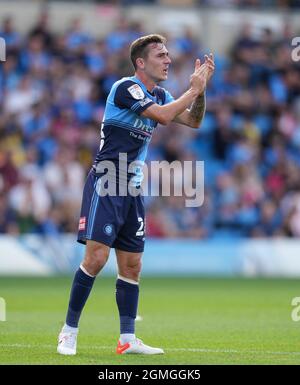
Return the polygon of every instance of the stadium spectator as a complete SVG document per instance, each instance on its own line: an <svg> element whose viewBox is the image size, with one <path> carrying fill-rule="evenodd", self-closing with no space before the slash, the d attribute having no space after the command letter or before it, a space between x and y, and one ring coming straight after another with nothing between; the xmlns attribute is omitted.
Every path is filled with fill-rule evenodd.
<svg viewBox="0 0 300 385"><path fill-rule="evenodd" d="M196 159L205 161L205 183L207 190L203 206L196 210L185 208L183 199L160 197L147 197L149 235L159 237L186 237L197 238L222 236L229 231L232 236L282 236L299 237L299 222L298 197L300 186L300 73L299 64L291 61L290 42L294 32L287 22L279 39L270 28L264 28L254 35L253 27L248 22L243 27L228 56L216 58L217 71L207 92L207 112L200 131L185 130L184 135L175 123L164 129L158 125L149 148L148 160L177 160ZM64 34L53 34L49 27L49 15L44 11L26 37L16 32L11 16L5 18L0 29L0 36L5 37L9 54L0 67L0 195L6 194L8 198L1 201L3 215L9 219L7 227L2 223L1 231L27 232L36 231L51 233L76 231L80 197L84 176L97 150L99 130L106 98L112 84L124 73L129 74L128 42L145 33L140 23L120 18L115 28L104 39L98 40L82 28L80 18L74 19ZM168 80L164 86L176 97L186 88L185 80L190 72L191 57L201 51L201 41L187 28L181 36L168 37L172 61ZM34 200L41 193L41 201L45 203L44 209ZM38 172L42 175L40 184L36 183L34 175ZM30 197L28 207L23 204L26 196ZM36 206L35 210L27 212L29 205ZM34 172L25 172L27 166ZM239 0L241 7L247 3ZM292 2L286 2L286 6L292 6Z"/></svg>

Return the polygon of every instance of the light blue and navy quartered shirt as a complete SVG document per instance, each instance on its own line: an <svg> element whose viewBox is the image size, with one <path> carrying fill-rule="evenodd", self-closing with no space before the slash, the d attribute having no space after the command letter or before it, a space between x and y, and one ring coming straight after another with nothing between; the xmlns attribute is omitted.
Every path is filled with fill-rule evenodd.
<svg viewBox="0 0 300 385"><path fill-rule="evenodd" d="M117 182L125 167L119 167L119 153L126 154L127 167L134 162L134 166L129 169L126 180L137 186L141 183L143 177L142 168L146 157L148 146L154 130L157 125L156 121L141 116L141 113L154 103L162 105L172 102L174 99L170 93L163 88L156 86L151 93L147 90L145 86L136 76L122 78L113 85L107 99L103 122L101 128L101 136L100 147L93 165L93 170L97 173L99 163L103 161L112 161L115 165L117 173Z"/></svg>

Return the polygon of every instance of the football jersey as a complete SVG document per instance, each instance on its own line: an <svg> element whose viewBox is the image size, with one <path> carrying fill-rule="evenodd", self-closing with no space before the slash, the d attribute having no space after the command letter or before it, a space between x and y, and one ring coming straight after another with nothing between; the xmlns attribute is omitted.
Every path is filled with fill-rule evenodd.
<svg viewBox="0 0 300 385"><path fill-rule="evenodd" d="M148 118L141 116L141 113L150 106L155 103L162 105L172 102L174 99L168 91L161 87L157 86L150 92L146 89L146 87L136 76L122 78L113 85L107 99L101 131L100 147L94 162L93 167L94 172L98 174L102 161L110 161L114 163L116 171L116 175L110 175L119 181L121 175L132 184L136 186L140 186L143 176L142 169L146 158L148 146L157 122ZM123 175L126 169L126 176ZM123 153L122 157L118 156Z"/></svg>

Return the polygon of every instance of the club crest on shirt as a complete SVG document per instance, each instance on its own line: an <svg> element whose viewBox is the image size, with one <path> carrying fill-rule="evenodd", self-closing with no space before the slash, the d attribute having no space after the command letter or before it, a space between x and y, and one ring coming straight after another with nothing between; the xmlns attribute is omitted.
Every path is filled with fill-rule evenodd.
<svg viewBox="0 0 300 385"><path fill-rule="evenodd" d="M128 88L129 93L131 94L134 99L139 100L143 99L145 96L144 92L138 84L134 84Z"/></svg>

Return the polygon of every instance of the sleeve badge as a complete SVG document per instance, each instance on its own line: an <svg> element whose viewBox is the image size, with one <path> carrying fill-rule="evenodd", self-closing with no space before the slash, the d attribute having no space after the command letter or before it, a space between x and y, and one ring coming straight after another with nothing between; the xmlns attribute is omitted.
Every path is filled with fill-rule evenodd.
<svg viewBox="0 0 300 385"><path fill-rule="evenodd" d="M138 84L134 84L128 88L128 90L132 97L137 100L141 100L144 99L145 95L143 91L139 85Z"/></svg>

